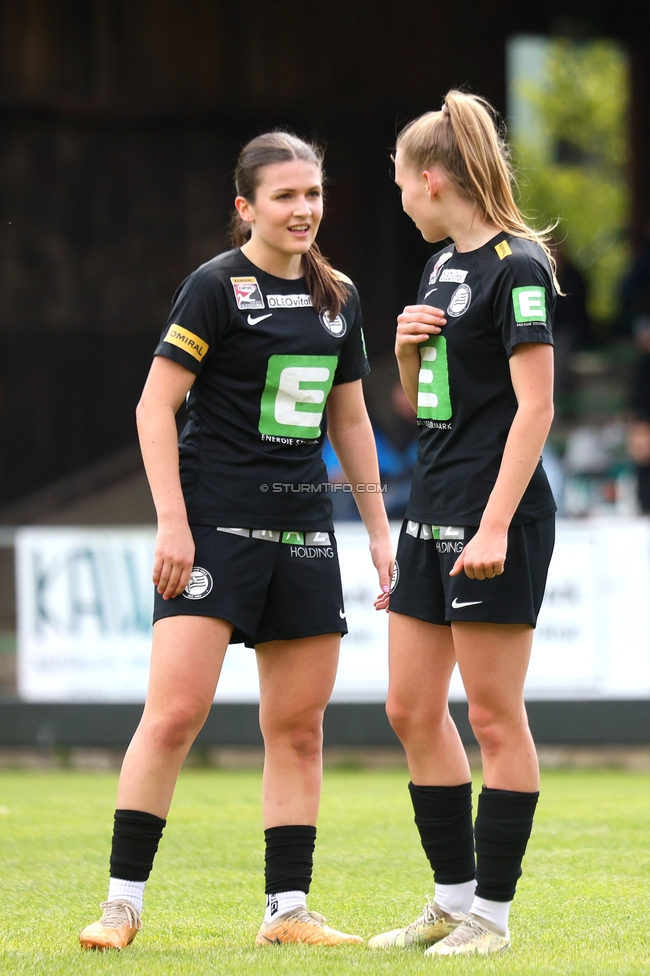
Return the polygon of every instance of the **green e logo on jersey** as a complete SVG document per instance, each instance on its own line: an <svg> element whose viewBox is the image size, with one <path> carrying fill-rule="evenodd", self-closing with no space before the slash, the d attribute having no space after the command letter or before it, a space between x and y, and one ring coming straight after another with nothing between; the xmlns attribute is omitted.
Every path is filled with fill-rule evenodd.
<svg viewBox="0 0 650 976"><path fill-rule="evenodd" d="M526 323L534 321L546 322L545 288L537 286L527 286L512 289L512 298L516 323Z"/></svg>
<svg viewBox="0 0 650 976"><path fill-rule="evenodd" d="M320 437L320 425L327 397L331 389L338 360L336 356L274 355L269 358L265 387L261 399L259 429L261 433L269 435L309 439Z"/></svg>
<svg viewBox="0 0 650 976"><path fill-rule="evenodd" d="M452 414L449 384L446 339L443 335L435 335L419 346L421 365L418 379L417 412L418 418L424 419L447 420L451 418Z"/></svg>

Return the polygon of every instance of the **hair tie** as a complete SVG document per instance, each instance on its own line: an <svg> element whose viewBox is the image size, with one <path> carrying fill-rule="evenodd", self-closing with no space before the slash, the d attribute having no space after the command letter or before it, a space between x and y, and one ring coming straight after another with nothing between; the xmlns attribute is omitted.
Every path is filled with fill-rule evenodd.
<svg viewBox="0 0 650 976"><path fill-rule="evenodd" d="M446 102L442 105L441 113L444 115L450 116L449 108Z"/></svg>

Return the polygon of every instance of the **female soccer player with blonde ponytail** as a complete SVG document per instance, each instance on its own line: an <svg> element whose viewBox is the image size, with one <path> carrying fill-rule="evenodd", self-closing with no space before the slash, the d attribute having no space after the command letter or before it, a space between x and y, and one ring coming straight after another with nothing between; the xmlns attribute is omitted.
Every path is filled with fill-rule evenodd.
<svg viewBox="0 0 650 976"><path fill-rule="evenodd" d="M553 417L551 317L558 285L544 235L529 228L516 206L506 147L488 102L471 95L451 90L441 111L427 113L403 129L396 143L395 174L405 211L428 242L452 240L429 259L415 305L406 307L398 319L396 351L403 387L418 415L421 432L411 497L400 539L390 601L390 685L387 713L407 752L416 825L435 876L435 898L413 924L372 938L370 947L426 945L426 956L500 952L510 944L508 917L538 798L538 763L524 708L523 687L554 540L554 501L539 458ZM448 682L457 663L468 697L470 722L481 749L484 781L473 830L471 779L465 751L448 709Z"/></svg>

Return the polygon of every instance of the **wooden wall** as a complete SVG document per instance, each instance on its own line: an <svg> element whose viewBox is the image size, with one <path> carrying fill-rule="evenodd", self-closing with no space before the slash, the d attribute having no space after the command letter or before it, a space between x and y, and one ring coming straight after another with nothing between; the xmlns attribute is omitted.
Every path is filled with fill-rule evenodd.
<svg viewBox="0 0 650 976"><path fill-rule="evenodd" d="M616 25L605 3L574 4L516 5L510 0L467 0L462 5L436 0L318 0L309 4L289 0L0 0L0 506L134 440L133 409L174 288L190 270L227 246L224 231L232 201L232 172L240 144L259 132L282 124L327 143L328 212L319 240L336 265L356 279L362 295L371 358L391 349L395 314L412 297L428 250L400 210L399 197L390 179L389 150L399 123L435 105L450 86L467 84L505 108L505 40L511 32L549 29L555 9L595 10L602 30L626 30L625 3L618 4ZM635 187L641 200L648 182L645 129L639 141ZM639 45L638 73L647 62L647 46ZM637 104L645 109L647 93L640 84Z"/></svg>

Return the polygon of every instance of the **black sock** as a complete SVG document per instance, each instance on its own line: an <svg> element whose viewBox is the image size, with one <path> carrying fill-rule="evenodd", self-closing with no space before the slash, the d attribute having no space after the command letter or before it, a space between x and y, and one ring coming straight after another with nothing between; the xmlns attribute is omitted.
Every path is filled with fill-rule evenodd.
<svg viewBox="0 0 650 976"><path fill-rule="evenodd" d="M134 881L146 881L149 877L166 821L151 814L134 810L115 810L114 827L110 863L110 877Z"/></svg>
<svg viewBox="0 0 650 976"><path fill-rule="evenodd" d="M539 793L500 790L483 787L478 804L478 812L475 828L477 863L477 882L476 895L487 900L506 902L513 900L517 882L522 873L521 865L531 831Z"/></svg>
<svg viewBox="0 0 650 976"><path fill-rule="evenodd" d="M289 825L270 828L265 830L265 893L270 894L298 890L308 893L312 877L313 855L316 838L316 827L308 825Z"/></svg>
<svg viewBox="0 0 650 976"><path fill-rule="evenodd" d="M418 786L410 782L409 789L422 844L433 871L436 882L443 884L457 884L473 880L475 875L474 843L472 821L472 782L454 786Z"/></svg>

